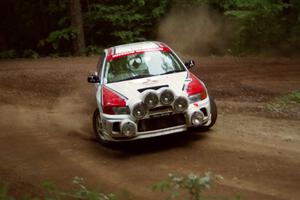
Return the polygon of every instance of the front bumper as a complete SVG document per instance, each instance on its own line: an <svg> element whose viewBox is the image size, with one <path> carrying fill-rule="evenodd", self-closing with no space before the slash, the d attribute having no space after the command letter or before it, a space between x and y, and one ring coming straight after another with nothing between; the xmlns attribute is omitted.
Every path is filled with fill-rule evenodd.
<svg viewBox="0 0 300 200"><path fill-rule="evenodd" d="M162 110L161 112L157 112L149 116L145 119L141 120L137 120L133 119L131 115L108 115L101 112L101 117L103 128L103 135L106 140L115 142L122 141L127 141L140 139L161 136L180 132L185 131L190 127L196 126L191 123L191 113L196 111L200 111L203 115L203 119L201 122L200 126L208 126L211 120L210 105L209 97L204 100L189 104L188 109L184 112L179 114L175 113L171 110ZM136 133L132 136L125 136L122 132L120 128L121 124L125 120L130 121L136 124ZM147 120L147 123L143 123ZM161 126L158 125L160 122ZM174 122L170 122L173 120Z"/></svg>

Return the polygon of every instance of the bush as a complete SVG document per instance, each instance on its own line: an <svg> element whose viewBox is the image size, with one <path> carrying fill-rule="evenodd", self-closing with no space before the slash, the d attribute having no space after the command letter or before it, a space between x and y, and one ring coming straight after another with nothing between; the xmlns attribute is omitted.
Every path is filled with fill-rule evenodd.
<svg viewBox="0 0 300 200"><path fill-rule="evenodd" d="M26 49L23 54L23 57L27 58L31 58L35 59L39 58L39 54L35 51L31 49Z"/></svg>
<svg viewBox="0 0 300 200"><path fill-rule="evenodd" d="M14 197L9 195L8 193L8 189L7 185L6 185L2 183L0 183L0 200L12 200L16 199Z"/></svg>
<svg viewBox="0 0 300 200"><path fill-rule="evenodd" d="M63 28L65 29L58 30L51 32L47 38L39 41L38 47L39 46L44 46L48 44L50 44L55 51L56 52L63 52L63 54L70 54L72 41L73 40L78 36L78 31L73 29L74 28Z"/></svg>
<svg viewBox="0 0 300 200"><path fill-rule="evenodd" d="M0 59L9 59L16 58L17 56L17 52L13 49L9 50L5 50L0 52Z"/></svg>
<svg viewBox="0 0 300 200"><path fill-rule="evenodd" d="M283 51L295 51L295 46L299 45L299 38L297 26L299 26L300 14L296 9L297 5L292 1L272 0L274 1L266 0L225 0L221 7L223 7L225 16L232 17L230 18L238 23L238 29L234 41L234 53L238 54L243 53L263 53L268 52L275 53L279 53ZM298 19L294 16L298 14Z"/></svg>
<svg viewBox="0 0 300 200"><path fill-rule="evenodd" d="M163 192L166 191L168 192L168 195L166 199L169 200L174 199L181 196L186 197L183 199L190 200L196 200L219 199L226 199L222 197L208 196L207 196L203 194L204 191L210 188L214 181L218 181L223 180L223 177L219 175L212 175L212 173L208 172L201 176L192 173L186 176L184 176L173 174L169 174L168 179L160 182L156 184L153 186L153 190L158 190ZM234 199L239 199L239 197L234 197L236 198L231 198Z"/></svg>
<svg viewBox="0 0 300 200"><path fill-rule="evenodd" d="M166 13L171 2L168 0L155 0L151 1L143 0L129 0L125 1L120 1L117 3L112 3L108 1L98 2L87 6L87 11L83 13L84 15L85 29L87 33L86 41L91 44L111 45L138 41L142 41L148 39L155 38L157 21Z"/></svg>
<svg viewBox="0 0 300 200"><path fill-rule="evenodd" d="M287 113L291 114L295 112L296 114L300 109L300 91L293 91L289 93L280 97L276 98L272 101L266 104L266 109L269 111L279 113Z"/></svg>
<svg viewBox="0 0 300 200"><path fill-rule="evenodd" d="M84 54L88 56L93 55L100 54L101 52L101 48L93 45L91 45L87 46L84 50Z"/></svg>
<svg viewBox="0 0 300 200"><path fill-rule="evenodd" d="M49 182L45 182L43 185L46 191L46 195L45 200L56 200L64 199L85 200L117 200L117 199L116 195L112 193L108 194L105 194L99 191L95 190L89 190L83 183L83 179L78 177L73 178L73 183L78 189L74 192L62 192L57 189L54 184Z"/></svg>
<svg viewBox="0 0 300 200"><path fill-rule="evenodd" d="M166 191L170 192L167 199L172 199L183 195L184 199L189 200L228 199L228 198L209 197L202 195L203 191L210 188L213 181L218 181L224 179L219 175L213 175L210 173L205 173L202 177L195 174L190 174L186 176L182 176L173 174L169 174L168 179L160 182L156 184L152 187L153 190ZM43 198L33 197L32 200L37 200L41 199L48 200L60 200L65 199L72 200L114 200L121 199L122 196L126 195L126 193L122 193L119 195L112 193L106 194L98 190L91 190L86 187L82 178L75 177L72 182L76 189L74 192L67 192L59 191L57 187L53 183L49 182L44 182L43 187L45 191L45 194ZM3 184L0 184L0 200L14 200L15 198L7 193L7 186ZM237 200L241 198L236 197L230 199ZM29 200L29 198L23 198L23 200ZM179 193L183 191L182 195Z"/></svg>

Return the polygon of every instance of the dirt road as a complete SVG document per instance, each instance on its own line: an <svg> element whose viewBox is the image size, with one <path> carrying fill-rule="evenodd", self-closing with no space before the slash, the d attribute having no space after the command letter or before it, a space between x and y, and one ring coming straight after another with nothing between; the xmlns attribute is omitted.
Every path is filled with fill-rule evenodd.
<svg viewBox="0 0 300 200"><path fill-rule="evenodd" d="M20 196L24 193L40 193L43 180L50 180L58 184L61 188L68 189L73 176L83 177L91 188L100 185L106 192L113 192L125 189L129 191L129 199L159 199L160 193L151 191L151 185L165 178L171 172L186 174L192 172L201 174L207 171L223 175L224 181L214 186L208 193L225 196L241 195L243 199L281 200L285 199L296 200L300 198L300 115L299 106L291 109L291 112L273 113L264 108L266 103L289 91L300 90L300 59L276 58L218 58L212 57L195 59L198 64L192 71L207 83L210 93L215 97L219 110L219 117L217 123L211 131L204 133L190 131L182 134L123 144L115 148L103 147L95 141L92 135L91 116L95 106L94 87L86 82L87 75L94 70L98 58L46 58L35 60L0 61L0 181L10 183L12 193Z"/></svg>

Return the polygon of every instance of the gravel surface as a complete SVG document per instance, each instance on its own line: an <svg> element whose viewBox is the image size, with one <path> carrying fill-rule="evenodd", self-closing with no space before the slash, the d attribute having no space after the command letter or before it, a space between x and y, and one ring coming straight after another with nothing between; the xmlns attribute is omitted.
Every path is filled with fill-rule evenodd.
<svg viewBox="0 0 300 200"><path fill-rule="evenodd" d="M300 129L299 104L289 106L287 110L279 113L270 111L265 107L269 102L291 91L300 90L300 59L272 58L203 57L195 58L197 65L191 70L205 81L211 95L215 97L219 111L219 117L215 126L208 132L189 131L184 133L122 144L112 148L103 147L95 141L92 130L91 119L95 105L94 87L86 81L87 75L94 71L98 57L86 58L44 58L36 60L0 60L0 180L9 184L13 194L20 196L25 193L41 194L41 183L46 180L54 181L61 189L69 189L72 178L76 176L84 177L88 186L95 187L99 185L107 192L115 192L126 188L129 193L128 199L160 199L161 193L151 191L151 185L165 178L171 172L186 174L190 172L201 174L207 171L223 175L224 181L215 185L207 193L221 196L232 196L237 193L244 199L296 200L300 198Z"/></svg>

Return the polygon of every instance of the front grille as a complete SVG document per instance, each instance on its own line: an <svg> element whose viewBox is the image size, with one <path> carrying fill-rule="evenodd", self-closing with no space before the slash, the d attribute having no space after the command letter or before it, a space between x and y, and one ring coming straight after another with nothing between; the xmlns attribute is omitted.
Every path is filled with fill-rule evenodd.
<svg viewBox="0 0 300 200"><path fill-rule="evenodd" d="M159 117L144 119L139 121L138 124L138 130L139 132L150 131L167 128L182 125L184 125L186 122L184 115L185 114L179 113L181 114L176 114L167 116L163 116Z"/></svg>
<svg viewBox="0 0 300 200"><path fill-rule="evenodd" d="M115 122L114 121L112 130L115 132L120 132L120 122Z"/></svg>
<svg viewBox="0 0 300 200"><path fill-rule="evenodd" d="M172 108L172 106L158 106L160 107L156 107L149 110L149 113L155 113L164 112L168 112L173 111Z"/></svg>

